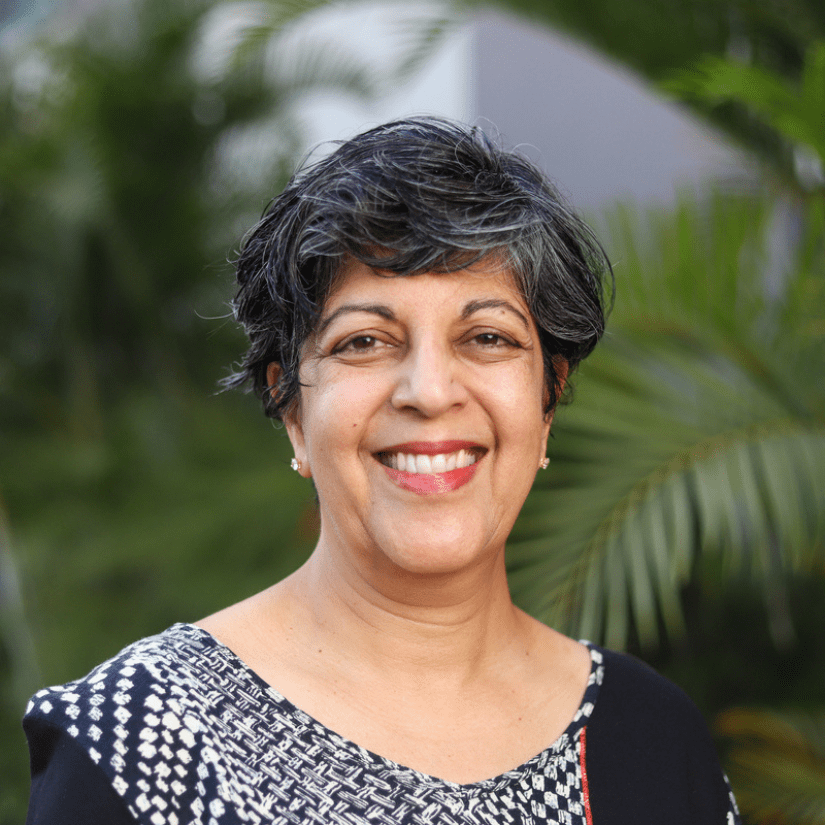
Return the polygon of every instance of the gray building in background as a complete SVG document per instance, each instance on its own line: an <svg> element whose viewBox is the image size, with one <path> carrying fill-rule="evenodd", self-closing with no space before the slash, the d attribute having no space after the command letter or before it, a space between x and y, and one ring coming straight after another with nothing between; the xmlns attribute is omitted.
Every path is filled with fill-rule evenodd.
<svg viewBox="0 0 825 825"><path fill-rule="evenodd" d="M500 130L509 143L516 143L552 176L580 208L591 212L617 200L636 202L641 205L673 202L676 192L712 181L739 183L752 175L743 154L675 103L655 93L646 82L587 48L552 32L490 10L482 14L471 24L473 43L473 114L484 125L488 120Z"/></svg>

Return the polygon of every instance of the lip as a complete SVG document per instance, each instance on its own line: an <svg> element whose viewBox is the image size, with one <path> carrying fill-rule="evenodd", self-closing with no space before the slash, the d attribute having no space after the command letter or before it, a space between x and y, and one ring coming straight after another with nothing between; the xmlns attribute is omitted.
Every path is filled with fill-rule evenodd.
<svg viewBox="0 0 825 825"><path fill-rule="evenodd" d="M480 450L484 448L478 443L462 440L447 440L438 442L422 441L407 442L384 448L376 452L385 453L396 453L400 452L427 455L448 454L462 449L469 450Z"/></svg>
<svg viewBox="0 0 825 825"><path fill-rule="evenodd" d="M378 451L380 453L409 453L421 455L435 455L453 453L462 450L471 450L482 453L474 463L466 467L458 468L441 473L411 473L382 465L390 480L402 489L422 495L433 495L451 492L467 484L474 476L486 450L479 443L462 440L445 440L436 442L428 441L417 441L401 443Z"/></svg>
<svg viewBox="0 0 825 825"><path fill-rule="evenodd" d="M422 495L431 495L450 492L467 484L475 476L480 460L468 466L437 474L409 473L381 465L393 482L403 489Z"/></svg>

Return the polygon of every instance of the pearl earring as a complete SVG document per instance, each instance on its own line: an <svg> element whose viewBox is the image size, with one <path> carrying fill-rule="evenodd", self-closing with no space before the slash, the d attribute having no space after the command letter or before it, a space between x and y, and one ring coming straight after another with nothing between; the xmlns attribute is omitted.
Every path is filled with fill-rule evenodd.
<svg viewBox="0 0 825 825"><path fill-rule="evenodd" d="M290 462L290 466L292 470L296 471L300 470L302 465L300 461L293 457Z"/></svg>
<svg viewBox="0 0 825 825"><path fill-rule="evenodd" d="M545 470L549 467L550 460L547 456L540 461L539 466L540 469Z"/></svg>

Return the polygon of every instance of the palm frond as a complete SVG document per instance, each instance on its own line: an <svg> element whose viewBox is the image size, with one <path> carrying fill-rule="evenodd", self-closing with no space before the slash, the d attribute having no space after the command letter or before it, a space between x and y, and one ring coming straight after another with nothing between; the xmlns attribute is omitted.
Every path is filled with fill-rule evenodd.
<svg viewBox="0 0 825 825"><path fill-rule="evenodd" d="M431 9L416 6L407 8L393 22L392 31L399 44L399 53L403 56L389 81L389 88L395 88L415 74L437 50L460 23L460 16L452 5Z"/></svg>
<svg viewBox="0 0 825 825"><path fill-rule="evenodd" d="M226 76L234 72L263 72L269 83L276 83L296 93L325 86L366 98L393 91L419 68L441 43L458 17L446 6L394 6L386 27L394 46L392 58L380 60L375 56L383 50L367 53L340 38L340 26L322 25L325 17L335 20L351 17L362 25L364 20L377 13L374 8L366 15L363 0L313 0L299 3L288 0L260 0L256 1L219 4L208 17L202 31L199 65L210 66L212 75Z"/></svg>
<svg viewBox="0 0 825 825"><path fill-rule="evenodd" d="M296 95L312 90L334 90L363 99L368 99L378 94L380 86L378 74L359 55L337 41L324 39L309 35L298 35L285 42L270 43L268 48L267 73L270 83L276 83L285 94Z"/></svg>
<svg viewBox="0 0 825 825"><path fill-rule="evenodd" d="M331 5L329 0L238 0L215 4L204 17L196 38L196 62L204 72L216 80L235 70L242 69L250 64L259 65L260 58L269 43L289 29L295 22Z"/></svg>
<svg viewBox="0 0 825 825"><path fill-rule="evenodd" d="M771 204L719 197L705 206L684 204L668 219L657 217L644 240L628 212L618 215L627 241L617 238L619 293L609 335L583 370L575 404L557 415L551 470L542 477L524 509L510 557L511 581L517 600L542 618L571 632L622 648L633 628L642 645L655 645L661 633L678 634L682 627L680 591L709 556L728 577L747 577L769 589L791 571L821 569L825 561L825 397L822 386L800 393L796 382L806 380L812 356L825 373L824 351L799 333L791 309L794 272L779 298L772 298L765 286L764 256Z"/></svg>
<svg viewBox="0 0 825 825"><path fill-rule="evenodd" d="M703 57L694 68L673 73L662 85L668 91L684 99L700 103L711 108L734 101L776 132L793 147L797 160L797 176L804 187L809 189L820 188L825 184L825 133L822 128L821 118L825 108L825 41L818 41L809 46L798 82L792 83L781 75L762 66L748 64L710 55Z"/></svg>

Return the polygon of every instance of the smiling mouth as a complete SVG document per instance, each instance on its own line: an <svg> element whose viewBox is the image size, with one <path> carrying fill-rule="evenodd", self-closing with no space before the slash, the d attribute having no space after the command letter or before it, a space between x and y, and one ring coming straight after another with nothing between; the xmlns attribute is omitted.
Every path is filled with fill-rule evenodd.
<svg viewBox="0 0 825 825"><path fill-rule="evenodd" d="M434 475L468 467L476 463L482 456L484 452L483 448L469 448L447 453L441 453L434 455L397 452L381 452L377 454L378 460L385 466L398 471L414 474L429 475Z"/></svg>

